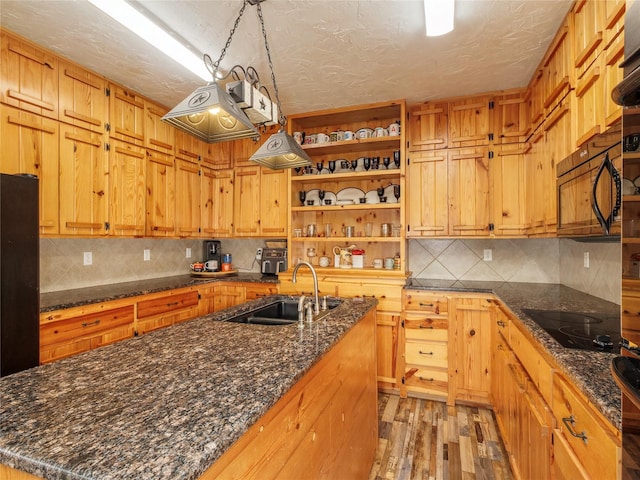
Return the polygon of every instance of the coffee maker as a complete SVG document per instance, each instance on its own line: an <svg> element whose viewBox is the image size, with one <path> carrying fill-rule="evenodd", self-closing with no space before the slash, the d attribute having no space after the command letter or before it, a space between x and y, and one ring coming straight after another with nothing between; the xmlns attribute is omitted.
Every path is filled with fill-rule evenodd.
<svg viewBox="0 0 640 480"><path fill-rule="evenodd" d="M210 260L214 260L217 261L217 268L211 271L220 271L221 267L221 242L216 240L204 240L203 243L203 261L206 262Z"/></svg>

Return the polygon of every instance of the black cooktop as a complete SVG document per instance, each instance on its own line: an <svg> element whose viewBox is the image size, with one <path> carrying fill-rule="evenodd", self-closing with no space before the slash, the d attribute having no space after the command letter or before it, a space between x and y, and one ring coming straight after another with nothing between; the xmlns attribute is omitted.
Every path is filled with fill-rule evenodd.
<svg viewBox="0 0 640 480"><path fill-rule="evenodd" d="M576 349L607 352L612 353L619 353L621 344L620 321L619 315L614 315L546 310L524 309L525 313L564 347Z"/></svg>

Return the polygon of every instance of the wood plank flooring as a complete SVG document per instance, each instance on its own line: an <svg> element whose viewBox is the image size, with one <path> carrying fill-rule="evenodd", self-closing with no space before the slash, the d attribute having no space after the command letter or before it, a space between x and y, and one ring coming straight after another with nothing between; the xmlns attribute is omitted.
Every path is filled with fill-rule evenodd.
<svg viewBox="0 0 640 480"><path fill-rule="evenodd" d="M395 480L434 480L513 479L504 446L498 432L492 410L488 409L462 406L448 407L445 403L413 398L403 399L396 395L379 393L379 441L375 460L368 480L390 479Z"/></svg>

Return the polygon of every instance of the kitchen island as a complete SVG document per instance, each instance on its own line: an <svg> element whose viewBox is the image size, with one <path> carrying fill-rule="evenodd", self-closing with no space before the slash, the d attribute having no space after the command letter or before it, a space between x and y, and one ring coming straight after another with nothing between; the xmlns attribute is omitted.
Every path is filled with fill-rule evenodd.
<svg viewBox="0 0 640 480"><path fill-rule="evenodd" d="M223 456L258 421L275 408L282 410L280 400L308 378L338 346L362 325L366 325L366 335L370 335L371 352L362 352L363 374L335 380L344 392L363 391L368 399L363 405L372 405L370 423L359 436L371 439L371 451L364 456L373 459L377 434L375 368L364 369L364 364L374 365L374 312L376 300L347 299L322 320L300 329L298 325L270 326L235 324L222 321L248 309L268 303L270 299L265 298L49 364L0 379L0 464L11 467L16 479L23 471L37 477L75 479L198 479L217 461L225 463ZM316 429L304 417L305 411L300 411L301 418L292 420L292 431L304 428ZM336 372L352 370L341 357L333 368ZM318 427L320 450L331 447Z"/></svg>

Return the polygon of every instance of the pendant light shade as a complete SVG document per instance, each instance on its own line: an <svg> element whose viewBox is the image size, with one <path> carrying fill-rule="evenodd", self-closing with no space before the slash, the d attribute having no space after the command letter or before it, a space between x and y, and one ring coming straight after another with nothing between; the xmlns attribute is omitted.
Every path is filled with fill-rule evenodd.
<svg viewBox="0 0 640 480"><path fill-rule="evenodd" d="M265 143L251 156L249 160L272 169L284 169L301 167L311 165L311 159L296 141L282 129L277 133L271 135Z"/></svg>
<svg viewBox="0 0 640 480"><path fill-rule="evenodd" d="M426 28L426 36L439 36L451 32L454 28L454 8L455 0L424 0L424 4Z"/></svg>
<svg viewBox="0 0 640 480"><path fill-rule="evenodd" d="M162 120L173 125L178 128L185 131L207 143L211 143L259 136L259 132L239 106L233 100L229 94L214 81L205 86L198 88L163 117Z"/></svg>

